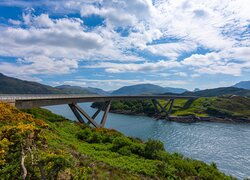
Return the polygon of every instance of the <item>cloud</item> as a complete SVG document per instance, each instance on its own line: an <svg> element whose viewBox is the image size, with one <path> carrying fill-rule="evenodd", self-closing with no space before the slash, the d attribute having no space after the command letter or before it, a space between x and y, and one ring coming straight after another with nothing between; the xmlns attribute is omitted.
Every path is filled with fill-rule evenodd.
<svg viewBox="0 0 250 180"><path fill-rule="evenodd" d="M165 56L171 59L175 59L181 55L182 53L194 51L197 47L198 46L194 43L190 42L175 42L171 43L157 44L147 46L146 50L147 50L152 53L155 54L163 56Z"/></svg>
<svg viewBox="0 0 250 180"><path fill-rule="evenodd" d="M96 64L98 65L83 66L83 68L104 68L106 72L112 73L116 73L135 72L151 72L164 70L179 67L180 65L178 62L174 61L166 61L160 60L162 61L154 62L146 62L138 64L134 63L126 63L128 64L120 63L111 63L107 62Z"/></svg>
<svg viewBox="0 0 250 180"><path fill-rule="evenodd" d="M9 27L1 27L0 36L0 56L5 56L17 58L24 60L21 64L1 63L6 69L19 68L18 72L24 74L29 72L34 74L39 71L38 64L43 68L40 72L52 73L55 64L69 72L78 68L78 63L82 61L90 61L97 62L97 65L87 66L83 68L102 68L109 73L147 72L162 73L162 71L172 69L189 71L193 74L226 74L236 76L240 76L249 66L250 51L249 16L250 5L248 0L233 1L229 0L221 1L216 0L206 1L194 0L190 1L184 0L175 1L155 0L91 0L81 1L73 0L51 1L47 0L40 2L18 0L2 0L0 5L11 6L30 7L22 14L23 20L9 19ZM85 25L84 18L90 18L94 14L104 19L102 24L90 28ZM34 16L36 7L44 8L46 13ZM37 57L41 57L49 65L41 66ZM153 59L159 56L167 60L158 61ZM185 78L186 71L178 75ZM74 18L71 14L79 14L78 18ZM200 49L205 49L209 52L199 52ZM64 62L69 68L59 64Z"/></svg>
<svg viewBox="0 0 250 180"><path fill-rule="evenodd" d="M237 47L239 48L234 48L217 52L208 53L203 55L201 54L194 54L191 56L187 58L182 61L181 62L182 65L193 67L193 70L201 74L226 74L235 76L239 76L241 75L243 70L245 69L249 69L250 68L249 53L250 47L241 47L243 48Z"/></svg>
<svg viewBox="0 0 250 180"><path fill-rule="evenodd" d="M73 70L78 68L78 64L77 60L62 58L64 59L55 59L44 56L37 56L35 57L30 57L22 59L18 59L18 63L13 64L15 63L0 62L0 72L17 77L17 75L21 75L22 77L26 77L25 79L27 79L27 77L30 77L33 75L38 75L45 74L43 75L58 74L65 74L69 73Z"/></svg>

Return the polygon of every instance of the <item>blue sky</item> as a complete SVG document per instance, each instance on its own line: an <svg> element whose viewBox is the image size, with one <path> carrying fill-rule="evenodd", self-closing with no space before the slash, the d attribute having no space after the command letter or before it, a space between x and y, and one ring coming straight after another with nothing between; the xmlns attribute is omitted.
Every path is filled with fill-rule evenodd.
<svg viewBox="0 0 250 180"><path fill-rule="evenodd" d="M41 0L37 1L29 0L0 0L0 72L10 76L28 80L36 81L54 86L64 84L97 87L109 90L115 89L122 86L143 83L152 83L163 86L180 87L192 90L196 88L204 89L222 86L229 86L239 81L250 80L250 0L212 0L208 1L194 0L96 0Z"/></svg>

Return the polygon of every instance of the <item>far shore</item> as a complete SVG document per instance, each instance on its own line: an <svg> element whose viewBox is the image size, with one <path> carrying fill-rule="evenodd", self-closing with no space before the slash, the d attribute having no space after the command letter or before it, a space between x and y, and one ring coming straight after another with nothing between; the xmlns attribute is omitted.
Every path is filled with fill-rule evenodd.
<svg viewBox="0 0 250 180"><path fill-rule="evenodd" d="M250 123L250 119L244 118L238 118L220 117L211 117L213 116L207 117L199 117L194 115L186 116L159 116L153 115L151 116L144 113L139 113L123 110L110 110L111 113L128 115L145 116L151 117L157 119L164 119L168 121L171 121L183 123L187 123L204 122L212 122L229 123Z"/></svg>

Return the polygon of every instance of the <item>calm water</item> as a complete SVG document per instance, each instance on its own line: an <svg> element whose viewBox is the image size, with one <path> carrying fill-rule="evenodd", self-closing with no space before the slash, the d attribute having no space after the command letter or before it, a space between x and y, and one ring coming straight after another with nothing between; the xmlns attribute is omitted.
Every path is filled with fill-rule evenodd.
<svg viewBox="0 0 250 180"><path fill-rule="evenodd" d="M105 126L108 128L114 128L129 136L137 137L145 140L149 138L161 140L164 144L167 150L171 152L178 152L183 154L188 157L190 157L204 161L208 163L215 162L220 170L226 173L237 177L241 179L248 177L250 177L250 124L234 124L212 123L194 123L192 124L169 122L162 120L156 120L148 117L140 116L121 115L109 113L109 115ZM62 115L70 119L74 120L76 119L70 109L65 105L57 106L45 107L55 113ZM86 111L92 115L95 111L95 109L89 108L90 104L86 103L81 105ZM100 122L100 119L96 120Z"/></svg>

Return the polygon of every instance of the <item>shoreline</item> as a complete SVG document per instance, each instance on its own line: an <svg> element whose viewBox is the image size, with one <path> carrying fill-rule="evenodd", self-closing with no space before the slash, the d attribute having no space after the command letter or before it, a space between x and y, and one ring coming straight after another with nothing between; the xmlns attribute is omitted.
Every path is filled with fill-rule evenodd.
<svg viewBox="0 0 250 180"><path fill-rule="evenodd" d="M109 112L117 114L131 115L140 116L146 116L151 117L155 119L163 119L169 121L184 123L188 123L205 122L210 122L229 123L250 123L250 119L242 118L237 118L221 117L215 117L211 116L207 117L199 117L194 115L186 116L162 116L148 115L144 113L137 113L129 111L119 110L110 110Z"/></svg>

